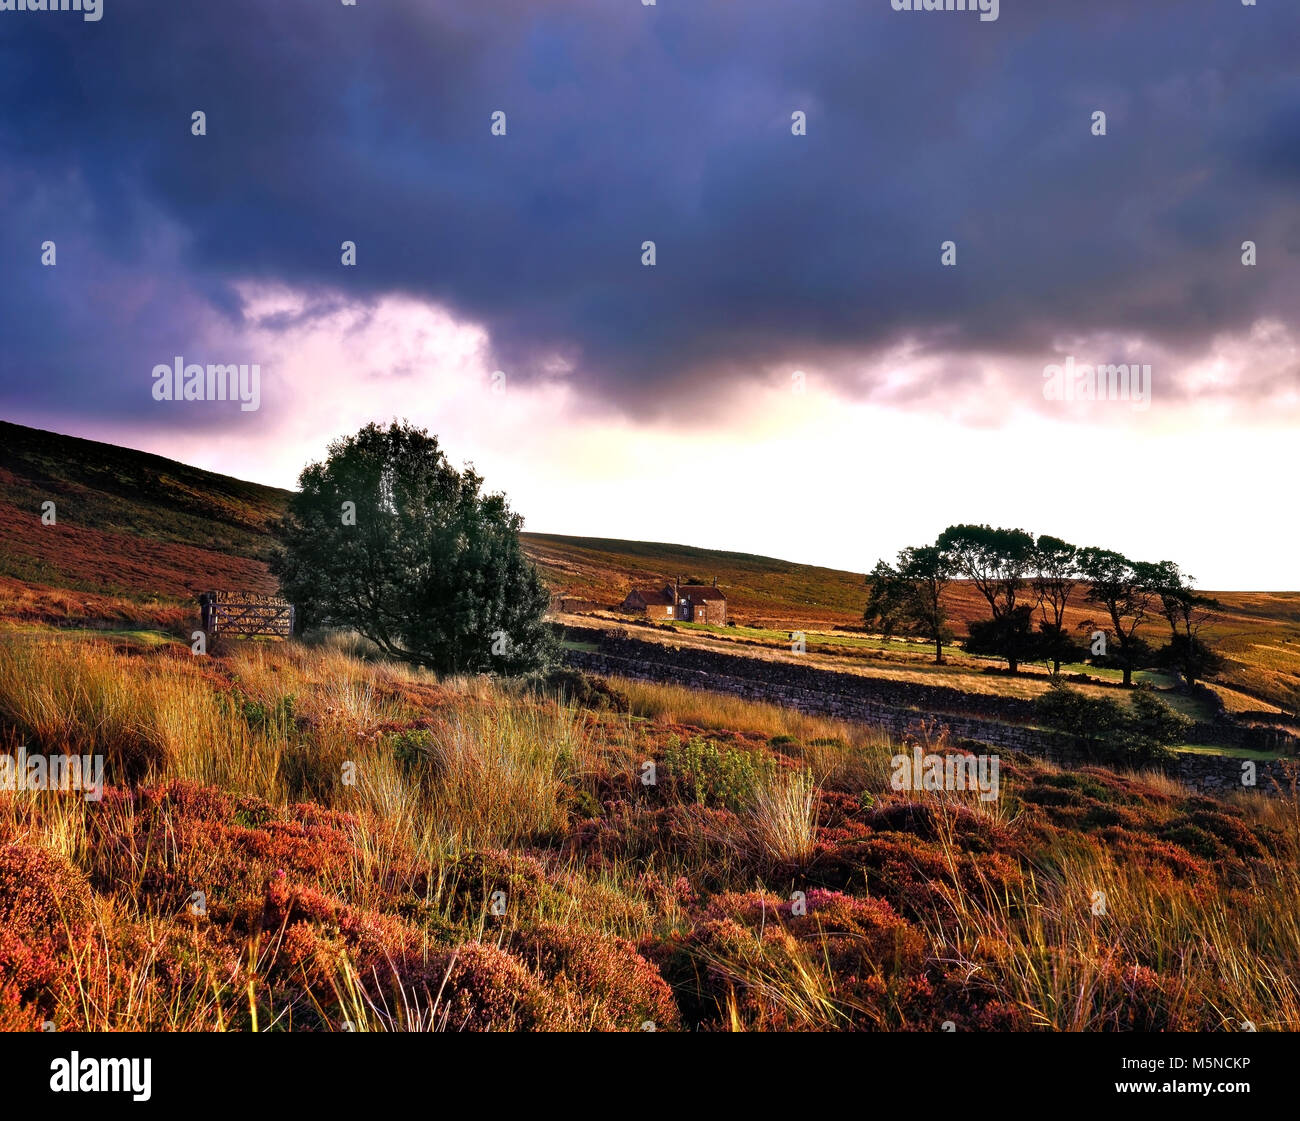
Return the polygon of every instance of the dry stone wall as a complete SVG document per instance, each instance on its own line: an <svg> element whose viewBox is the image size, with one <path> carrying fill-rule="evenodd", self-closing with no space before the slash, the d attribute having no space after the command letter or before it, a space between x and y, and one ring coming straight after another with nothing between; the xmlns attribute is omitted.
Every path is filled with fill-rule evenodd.
<svg viewBox="0 0 1300 1121"><path fill-rule="evenodd" d="M679 685L787 706L805 712L880 726L894 737L944 730L954 740L970 740L1004 750L1025 751L1065 767L1089 763L1071 736L1031 726L1033 702L1012 698L977 696L949 688L883 681L852 674L699 649L644 642L591 629L578 636L571 627L567 636L598 645L598 650L565 650L564 658L567 665L590 673ZM1169 775L1200 791L1222 793L1243 788L1243 761L1228 756L1180 754L1163 766ZM1254 762L1256 790L1292 790L1291 760ZM1233 733L1254 731L1200 724L1195 734L1196 742L1239 744Z"/></svg>

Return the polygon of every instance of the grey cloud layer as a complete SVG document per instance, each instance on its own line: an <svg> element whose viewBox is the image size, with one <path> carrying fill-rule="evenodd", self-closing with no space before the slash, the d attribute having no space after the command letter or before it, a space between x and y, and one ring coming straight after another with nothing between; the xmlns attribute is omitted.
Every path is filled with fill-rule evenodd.
<svg viewBox="0 0 1300 1121"><path fill-rule="evenodd" d="M652 412L668 387L718 394L776 366L825 366L852 392L873 392L860 359L907 338L936 353L1018 354L1031 363L1063 336L1105 330L1140 332L1167 353L1194 355L1213 334L1295 314L1300 228L1299 8L1218 3L1004 3L996 24L958 13L894 13L886 0L808 3L568 0L335 4L289 0L184 5L108 3L100 24L36 13L0 17L0 259L11 282L0 310L0 404L135 414L149 403L123 391L153 365L240 324L235 281L258 278L367 298L398 290L433 299L489 328L497 364L526 379L559 354L592 404ZM61 245L58 270L38 269L38 244L51 237ZM939 242L958 241L959 268L939 268ZM339 267L339 242L358 242L360 268ZM1260 267L1241 269L1239 244L1259 241ZM189 136L191 110L208 112L208 137ZM1110 136L1089 135L1090 113L1108 111ZM642 240L657 241L658 267L640 267ZM489 113L508 113L508 137L489 135ZM790 136L790 113L808 112L808 136ZM959 387L970 373L957 359L946 376Z"/></svg>

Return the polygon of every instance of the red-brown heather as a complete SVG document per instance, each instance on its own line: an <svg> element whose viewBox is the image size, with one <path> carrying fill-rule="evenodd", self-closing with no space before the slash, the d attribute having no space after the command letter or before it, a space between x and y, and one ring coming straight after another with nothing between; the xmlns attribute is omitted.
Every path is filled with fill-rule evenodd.
<svg viewBox="0 0 1300 1121"><path fill-rule="evenodd" d="M833 1029L934 1030L947 1020L965 1029L1220 1029L1234 1018L1283 1027L1300 1013L1293 963L1300 888L1295 795L1210 800L1161 779L1091 768L1065 772L1028 757L1003 757L1003 798L993 806L963 794L896 794L887 783L889 744L867 730L753 704L732 711L727 729L694 723L702 693L614 681L601 709L582 708L520 687L478 679L435 683L412 671L360 661L338 649L249 644L200 660L167 645L61 639L53 632L0 651L0 716L6 737L60 750L93 734L115 780L100 804L69 794L0 793L0 1022L17 1029L49 1021L64 1029L506 1030ZM817 794L798 821L773 822L776 791L810 774ZM41 703L75 686L102 704L41 724ZM641 783L642 761L657 761L658 783ZM784 843L792 828L803 828L806 844Z"/></svg>
<svg viewBox="0 0 1300 1121"><path fill-rule="evenodd" d="M913 747L870 728L691 689L629 681L446 679L375 659L360 641L336 634L305 642L220 642L203 658L191 655L192 585L239 583L238 565L260 566L276 502L261 491L157 467L150 500L128 494L127 467L106 457L39 478L31 445L21 474L10 450L0 501L0 749L103 754L109 786L99 803L72 792L0 791L0 1027L16 1030L446 1030L939 1030L1196 1030L1300 1028L1300 808L1293 783L1272 793L1208 798L1154 773L1058 768L1033 757L1002 753L1000 799L983 803L973 793L893 790L889 759ZM808 625L809 657L880 674L922 675L925 661L853 631L863 595L859 577L668 547L534 537L531 546L558 591L581 591L600 604L660 574L719 578L739 627L643 631L671 642L742 642L754 656L781 656L782 627ZM1250 704L1281 698L1294 608L1289 598L1241 597L1231 608L1246 645L1276 646L1269 680L1261 657ZM20 551L14 542L38 539L41 487L60 494L60 548ZM193 548L168 538L165 492L211 527ZM919 728L920 747L941 754L966 747ZM957 658L956 674L1010 688ZM585 625L629 625L597 611ZM233 565L221 581L209 577L222 556Z"/></svg>

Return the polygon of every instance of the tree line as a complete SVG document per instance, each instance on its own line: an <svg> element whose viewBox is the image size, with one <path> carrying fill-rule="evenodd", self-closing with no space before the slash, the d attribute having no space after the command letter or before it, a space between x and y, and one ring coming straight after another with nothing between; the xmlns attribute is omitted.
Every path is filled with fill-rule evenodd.
<svg viewBox="0 0 1300 1121"><path fill-rule="evenodd" d="M990 617L969 624L965 652L1004 659L1012 673L1025 663L1045 662L1057 676L1062 665L1087 660L1093 665L1120 669L1127 687L1136 669L1159 667L1179 672L1189 686L1218 672L1222 661L1199 637L1221 604L1196 590L1194 579L1171 561L1136 561L1114 550L1093 546L1079 547L1052 536L983 525L951 525L932 544L903 548L893 564L881 559L866 579L869 593L863 624L887 637L907 634L934 643L936 665L944 663L944 647L955 642L945 594L954 580L969 580L987 603ZM1096 613L1071 630L1065 623L1070 603L1091 608ZM1162 621L1168 628L1168 640L1157 648L1140 632Z"/></svg>
<svg viewBox="0 0 1300 1121"><path fill-rule="evenodd" d="M546 665L555 654L555 639L544 618L550 597L518 538L523 521L500 494L483 493L482 480L469 466L458 472L426 429L396 422L384 427L374 424L331 444L325 461L305 466L279 529L280 547L271 566L305 626L344 626L357 630L386 654L444 673L524 673ZM1175 669L1191 684L1219 670L1219 660L1198 637L1219 604L1195 590L1194 581L1172 562L1136 562L1112 550L1072 545L1055 537L980 525L959 525L946 528L933 544L902 549L894 565L882 560L867 578L870 592L863 622L888 637L905 633L933 642L937 664L954 638L946 603L953 580L969 580L988 604L989 617L969 624L965 651L1004 658L1013 673L1025 662L1045 661L1058 677L1061 665L1088 658L1094 665L1119 667L1128 686L1134 670L1154 664ZM1065 625L1067 607L1085 602L1098 612L1075 629L1095 634L1089 647ZM1156 650L1139 631L1163 617L1170 639Z"/></svg>

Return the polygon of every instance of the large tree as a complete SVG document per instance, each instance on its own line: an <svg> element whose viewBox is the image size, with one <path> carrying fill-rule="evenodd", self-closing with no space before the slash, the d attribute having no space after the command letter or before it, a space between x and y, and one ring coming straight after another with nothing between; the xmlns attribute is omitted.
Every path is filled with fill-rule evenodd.
<svg viewBox="0 0 1300 1121"><path fill-rule="evenodd" d="M1181 672L1189 688L1200 678L1219 672L1223 661L1198 637L1203 626L1217 618L1221 604L1216 600L1197 591L1194 578L1184 573L1174 562L1163 562L1157 567L1159 575L1156 588L1160 612L1171 628L1171 642L1159 652L1160 662Z"/></svg>
<svg viewBox="0 0 1300 1121"><path fill-rule="evenodd" d="M1158 589L1163 579L1161 564L1133 561L1116 551L1087 546L1078 552L1079 570L1089 584L1085 599L1105 609L1117 650L1112 655L1122 670L1124 686L1132 685L1132 675L1148 647L1137 635L1138 629L1148 620L1158 597Z"/></svg>
<svg viewBox="0 0 1300 1121"><path fill-rule="evenodd" d="M1021 529L994 528L987 525L958 525L948 527L940 535L936 543L955 575L970 579L989 605L993 625L977 642L987 638L995 642L1000 634L1010 639L1022 629L1016 611L1018 597L1033 570L1035 541L1032 535ZM998 651L1013 672L1017 670L1021 654L1018 641L1009 641L1005 649Z"/></svg>
<svg viewBox="0 0 1300 1121"><path fill-rule="evenodd" d="M305 625L338 624L356 629L389 655L443 673L483 672L520 673L549 661L555 639L542 618L550 600L534 566L523 553L519 539L523 518L510 510L504 495L481 493L482 479L469 467L457 472L427 430L396 422L385 428L373 423L330 445L328 457L303 469L280 530L283 549L272 562L285 596L297 605Z"/></svg>
<svg viewBox="0 0 1300 1121"><path fill-rule="evenodd" d="M1051 661L1054 675L1059 675L1062 660L1076 655L1077 647L1065 629L1065 615L1069 601L1079 582L1078 548L1064 541L1048 535L1040 535L1035 543L1033 584L1042 617L1038 628L1043 636L1042 651Z"/></svg>
<svg viewBox="0 0 1300 1121"><path fill-rule="evenodd" d="M936 664L943 664L943 645L952 638L942 594L952 578L949 565L944 554L935 546L907 547L899 553L897 567L880 560L867 580L871 590L864 618L865 625L878 627L886 639L896 632L917 635L934 643Z"/></svg>

